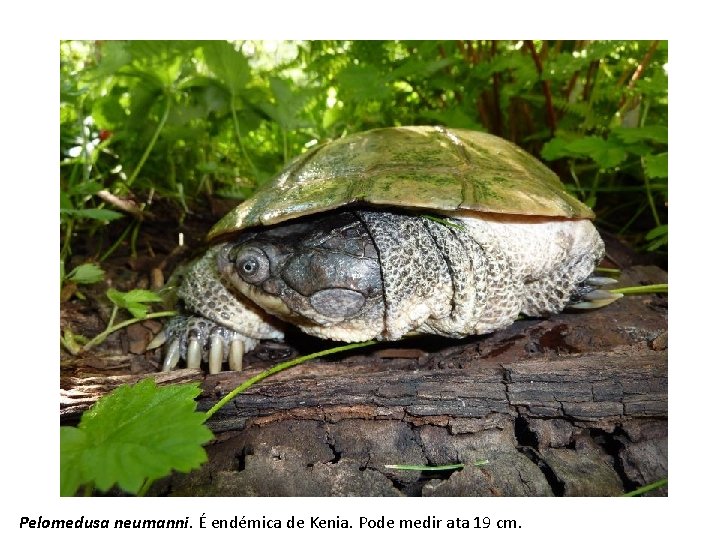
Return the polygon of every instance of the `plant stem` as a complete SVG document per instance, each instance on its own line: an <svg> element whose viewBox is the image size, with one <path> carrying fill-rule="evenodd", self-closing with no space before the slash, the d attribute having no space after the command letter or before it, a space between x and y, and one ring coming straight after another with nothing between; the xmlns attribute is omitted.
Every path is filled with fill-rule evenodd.
<svg viewBox="0 0 720 540"><path fill-rule="evenodd" d="M166 311L149 314L143 318L135 318L119 323L116 325L111 327L110 325L102 332L86 343L81 350L84 352L104 341L109 335L123 328L135 323L150 319L173 316L178 313L174 311Z"/></svg>
<svg viewBox="0 0 720 540"><path fill-rule="evenodd" d="M287 163L288 159L288 147L287 134L287 130L283 128L281 128L282 129L283 143L284 163Z"/></svg>
<svg viewBox="0 0 720 540"><path fill-rule="evenodd" d="M620 235L624 234L627 230L644 211L647 207L647 201L639 206L636 212L623 226L618 232L617 234Z"/></svg>
<svg viewBox="0 0 720 540"><path fill-rule="evenodd" d="M557 127L556 124L556 118L552 101L552 97L549 83L550 82L543 78L543 69L540 57L539 57L532 40L525 40L525 45L530 53L541 81L543 91L545 98L546 114L551 136L554 136Z"/></svg>
<svg viewBox="0 0 720 540"><path fill-rule="evenodd" d="M153 484L154 480L150 478L146 478L136 495L136 496L140 497L145 496L147 492L151 486Z"/></svg>
<svg viewBox="0 0 720 540"><path fill-rule="evenodd" d="M113 308L106 329L111 328L115 320L118 310L118 306L113 304Z"/></svg>
<svg viewBox="0 0 720 540"><path fill-rule="evenodd" d="M169 95L166 95L166 102L162 117L154 133L134 171L128 179L126 183L128 187L132 185L150 154L168 118L171 107L171 99Z"/></svg>
<svg viewBox="0 0 720 540"><path fill-rule="evenodd" d="M618 115L621 116L625 109L627 104L627 93L633 89L635 85L642 75L659 44L659 40L654 40L651 44L646 53L638 65L620 101Z"/></svg>
<svg viewBox="0 0 720 540"><path fill-rule="evenodd" d="M136 221L133 226L133 228L131 233L130 244L131 258L133 259L137 258L137 240L139 232L141 221Z"/></svg>
<svg viewBox="0 0 720 540"><path fill-rule="evenodd" d="M61 251L61 256L60 254L61 261L68 257L70 253L70 245L71 241L74 222L74 218L69 218L66 224L65 234Z"/></svg>
<svg viewBox="0 0 720 540"><path fill-rule="evenodd" d="M668 284L651 284L653 285L636 286L632 286L614 289L609 292L618 293L626 295L646 294L659 293L668 293Z"/></svg>
<svg viewBox="0 0 720 540"><path fill-rule="evenodd" d="M237 387L225 396L206 412L205 417L206 421L212 417L216 412L229 402L236 396L249 388L256 383L265 379L274 374L305 362L312 359L357 348L365 347L378 343L372 340L364 342L349 344L321 351L293 359L276 365L268 369L249 379Z"/></svg>
<svg viewBox="0 0 720 540"><path fill-rule="evenodd" d="M118 248L129 232L133 226L132 222L121 234L114 244L99 258L99 262L103 262Z"/></svg>
<svg viewBox="0 0 720 540"><path fill-rule="evenodd" d="M652 192L651 192L649 180L647 176L644 171L645 169L645 161L644 157L641 157L641 161L642 165L643 173L642 175L648 202L650 206L656 226L660 226L661 222L656 208Z"/></svg>
<svg viewBox="0 0 720 540"><path fill-rule="evenodd" d="M245 159L252 169L255 177L256 183L259 178L259 173L257 168L254 163L251 159L246 149L240 132L240 128L235 107L234 98L234 94L231 98L231 111L233 119L233 123L236 136L242 153Z"/></svg>
<svg viewBox="0 0 720 540"><path fill-rule="evenodd" d="M659 488L664 486L668 484L668 480L669 479L665 478L649 484L648 484L637 489L633 491L623 494L623 496L634 496L641 495L648 492Z"/></svg>

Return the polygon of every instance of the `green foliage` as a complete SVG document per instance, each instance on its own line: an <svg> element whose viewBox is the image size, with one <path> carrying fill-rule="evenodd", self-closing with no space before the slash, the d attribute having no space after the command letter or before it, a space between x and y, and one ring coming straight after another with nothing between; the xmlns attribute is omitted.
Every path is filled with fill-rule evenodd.
<svg viewBox="0 0 720 540"><path fill-rule="evenodd" d="M137 494L148 487L151 482L168 474L173 470L187 472L201 465L208 458L202 445L213 438L211 431L204 425L204 414L195 411L194 398L201 392L196 384L173 385L158 387L151 377L133 385L123 385L101 399L90 409L84 413L78 427L61 427L61 496L73 496L82 485L106 491L116 484L127 493Z"/></svg>
<svg viewBox="0 0 720 540"><path fill-rule="evenodd" d="M107 292L107 296L114 304L120 308L127 309L135 318L142 319L147 316L149 308L146 304L151 303L162 302L162 298L158 294L148 290L140 289L135 289L124 293L110 287Z"/></svg>
<svg viewBox="0 0 720 540"><path fill-rule="evenodd" d="M73 252L73 233L98 231L97 224L124 218L99 195L103 191L138 201L147 201L149 193L174 202L179 220L210 194L244 199L279 170L285 162L315 143L374 127L415 124L439 124L487 131L511 140L549 162L578 196L594 207L602 226L626 237L640 247L662 249L666 246L644 240L648 232L667 224L667 41L303 41L299 42L151 41L61 42L61 224L65 231L63 258Z"/></svg>
<svg viewBox="0 0 720 540"><path fill-rule="evenodd" d="M93 284L102 281L104 277L104 272L97 264L91 263L86 263L76 267L69 273L62 277L77 284Z"/></svg>

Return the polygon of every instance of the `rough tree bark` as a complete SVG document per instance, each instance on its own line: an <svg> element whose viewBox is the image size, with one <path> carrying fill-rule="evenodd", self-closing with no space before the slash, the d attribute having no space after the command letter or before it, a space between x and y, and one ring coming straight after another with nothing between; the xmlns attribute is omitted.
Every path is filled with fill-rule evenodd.
<svg viewBox="0 0 720 540"><path fill-rule="evenodd" d="M151 492L158 495L289 496L353 496L616 495L667 476L667 297L658 295L626 297L604 309L576 314L565 313L545 320L524 320L492 335L458 341L423 338L382 346L338 359L314 361L281 373L251 388L215 415L209 424L218 437L208 446L209 462L198 471L158 481ZM132 375L88 376L89 367L71 369L62 379L61 419L72 422L94 399L117 384L142 378L157 362L157 357L119 356L119 363L140 372ZM258 359L245 372L208 376L187 369L157 378L170 382L200 380L203 390L198 407L205 411L237 384L270 365ZM633 267L623 272L622 284L667 282L667 275L655 267ZM464 469L430 473L389 469L388 464L437 464L466 463ZM471 465L486 458L487 466ZM667 494L664 488L652 494Z"/></svg>

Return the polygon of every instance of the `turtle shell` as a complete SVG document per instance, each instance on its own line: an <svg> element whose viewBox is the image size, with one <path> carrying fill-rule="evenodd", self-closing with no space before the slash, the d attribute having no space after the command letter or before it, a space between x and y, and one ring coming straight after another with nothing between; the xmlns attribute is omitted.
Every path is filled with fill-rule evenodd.
<svg viewBox="0 0 720 540"><path fill-rule="evenodd" d="M255 226L276 224L294 218L333 209L353 203L421 209L444 215L459 210L524 215L553 216L574 219L591 218L595 216L590 209L565 191L558 176L530 154L504 139L477 131L430 126L382 128L354 134L317 146L290 162L286 168L253 195L222 218L209 232L209 239Z"/></svg>

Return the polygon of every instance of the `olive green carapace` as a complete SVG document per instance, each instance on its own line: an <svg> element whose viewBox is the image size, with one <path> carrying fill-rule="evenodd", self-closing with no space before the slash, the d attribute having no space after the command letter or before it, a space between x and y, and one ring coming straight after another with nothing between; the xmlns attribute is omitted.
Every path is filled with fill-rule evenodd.
<svg viewBox="0 0 720 540"><path fill-rule="evenodd" d="M314 148L296 159L249 200L239 205L214 226L208 235L209 239L255 226L273 224L355 203L430 210L435 213L463 210L504 214L552 216L574 219L594 218L593 212L566 192L559 178L538 160L512 143L491 135L471 130L424 126L377 129L352 135Z"/></svg>

